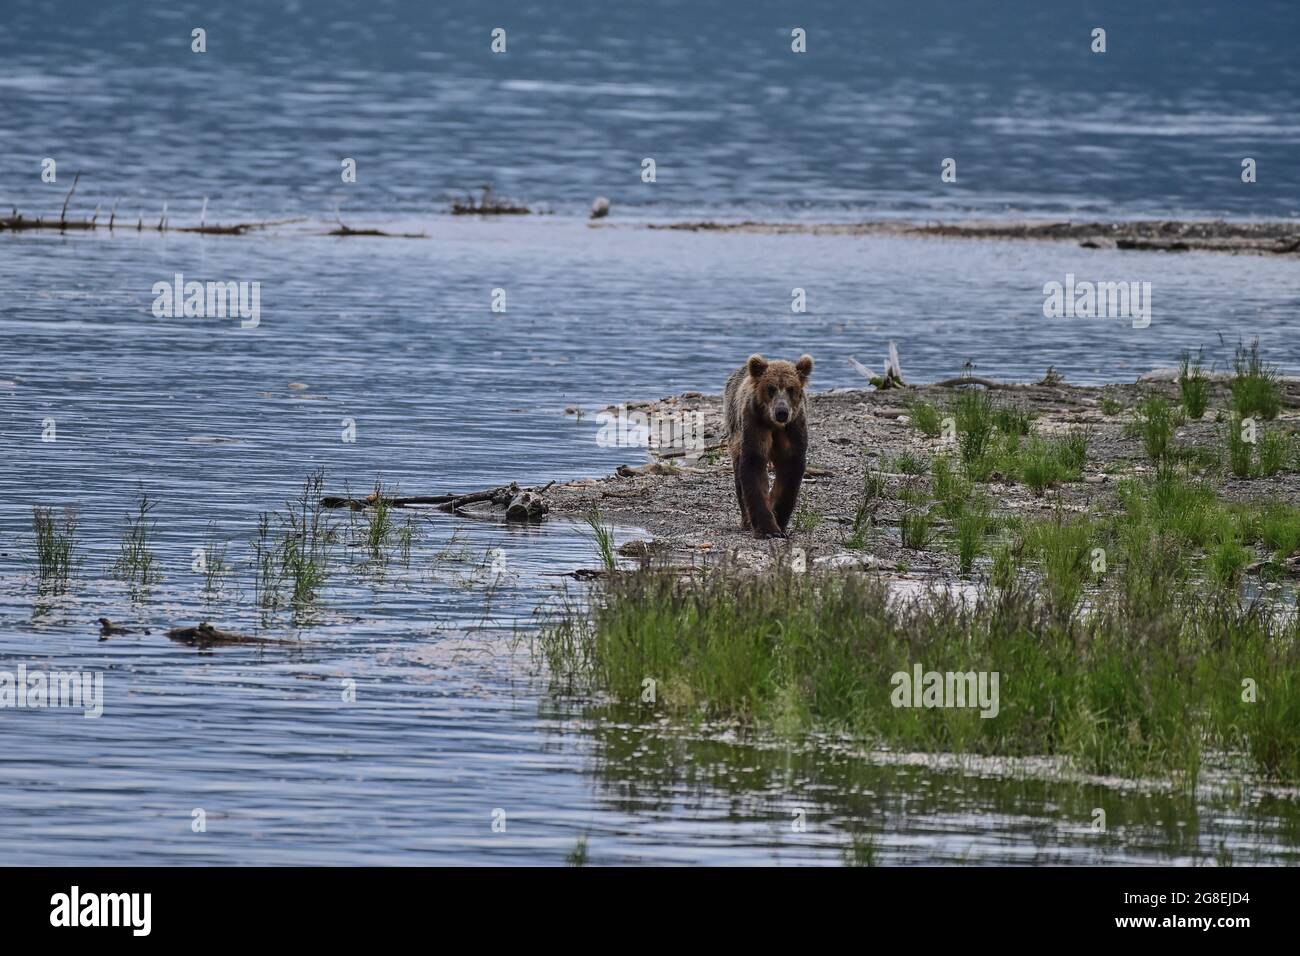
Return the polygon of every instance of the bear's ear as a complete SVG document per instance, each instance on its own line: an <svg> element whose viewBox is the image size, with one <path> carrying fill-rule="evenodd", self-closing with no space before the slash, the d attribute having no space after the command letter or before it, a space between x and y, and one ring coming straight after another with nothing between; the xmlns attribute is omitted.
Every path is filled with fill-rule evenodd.
<svg viewBox="0 0 1300 956"><path fill-rule="evenodd" d="M755 353L748 358L747 365L749 375L754 378L760 378L764 373L768 367L768 362L759 354Z"/></svg>
<svg viewBox="0 0 1300 956"><path fill-rule="evenodd" d="M814 368L814 360L809 354L802 354L796 363L795 367L802 381L806 382L809 378Z"/></svg>

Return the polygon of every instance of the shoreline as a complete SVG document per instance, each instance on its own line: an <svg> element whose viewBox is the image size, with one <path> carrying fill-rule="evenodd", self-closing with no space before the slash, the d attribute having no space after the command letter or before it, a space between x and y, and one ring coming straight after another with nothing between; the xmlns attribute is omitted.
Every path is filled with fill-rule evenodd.
<svg viewBox="0 0 1300 956"><path fill-rule="evenodd" d="M722 396L690 392L624 406L651 415L703 414L704 452L683 453L679 450L633 457L644 448L629 447L629 461L610 475L555 484L545 492L551 516L580 521L596 507L602 519L620 527L643 529L651 540L630 542L619 549L622 557L635 558L654 553L684 565L725 558L760 571L789 556L791 548L802 548L809 566L846 566L892 571L915 578L953 582L978 578L959 575L957 555L942 542L953 531L943 519L935 520L935 541L925 549L906 548L900 541L900 521L907 506L898 493L930 481L929 465L936 457L959 457L955 442L926 436L911 423L909 403L924 402L943 408L963 389L932 383L898 389L838 389L809 395L809 464L788 539L760 540L741 530L730 461L717 445L722 439ZM990 391L998 402L1033 414L1029 435L1051 440L1082 429L1089 433L1087 458L1078 480L1055 483L1040 495L1011 476L995 475L975 488L988 496L995 519L1042 519L1059 509L1080 514L1112 511L1121 479L1149 477L1155 470L1144 454L1142 438L1125 433L1135 419L1134 404L1147 395L1158 394L1177 403L1178 387L1166 370L1156 370L1127 385L998 384ZM1284 472L1271 477L1237 478L1227 472L1202 476L1224 501L1300 505L1300 461L1291 461ZM1210 407L1203 420L1183 422L1173 439L1190 454L1209 456L1222 449L1230 395L1225 379L1210 378ZM847 548L868 472L878 472L886 486L865 547ZM1292 435L1300 434L1300 379L1281 379L1282 411L1267 427ZM897 459L909 456L927 465L922 473L904 474ZM1119 404L1121 410L1107 415L1102 402Z"/></svg>
<svg viewBox="0 0 1300 956"><path fill-rule="evenodd" d="M260 234L272 237L430 239L448 227L505 220L583 225L588 228L771 235L844 236L1072 242L1083 248L1167 252L1209 252L1300 258L1300 220L1148 219L1122 220L1085 220L1037 218L973 218L945 220L886 218L849 221L669 219L660 221L633 213L631 218L597 218L532 209L528 215L438 212L426 215L353 212L347 224L336 214L333 219L301 215L285 218L216 224L206 222L206 209L191 217L190 225L174 225L165 205L159 217L146 222L141 212L133 222L127 217L115 222L115 206L101 222L101 206L90 216L68 217L66 209L51 216L24 216L16 208L8 215L0 215L0 234L58 233L149 234L184 233L219 236L250 237Z"/></svg>
<svg viewBox="0 0 1300 956"><path fill-rule="evenodd" d="M1273 255L1300 258L1300 222L1270 221L1180 220L1087 221L1055 220L970 220L943 222L876 220L854 223L792 223L747 221L727 223L706 220L666 224L649 224L646 229L665 230L777 234L922 237L954 239L995 239L1074 242L1085 248L1172 252L1203 251L1237 254Z"/></svg>

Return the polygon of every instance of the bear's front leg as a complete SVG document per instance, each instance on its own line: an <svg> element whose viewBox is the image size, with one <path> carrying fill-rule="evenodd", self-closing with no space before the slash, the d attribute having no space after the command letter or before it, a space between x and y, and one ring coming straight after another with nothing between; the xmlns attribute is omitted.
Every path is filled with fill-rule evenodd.
<svg viewBox="0 0 1300 956"><path fill-rule="evenodd" d="M767 488L767 463L765 458L755 454L742 455L738 474L751 527L755 538L784 537L784 533L778 524L772 512L768 499Z"/></svg>
<svg viewBox="0 0 1300 956"><path fill-rule="evenodd" d="M735 480L735 487L736 495L741 517L741 529L747 531L751 529L748 510L746 506L742 478L742 474L738 460L733 460L733 469Z"/></svg>
<svg viewBox="0 0 1300 956"><path fill-rule="evenodd" d="M795 455L788 459L780 462L776 466L775 480L772 492L774 517L782 532L786 529L796 506L806 463L804 455Z"/></svg>

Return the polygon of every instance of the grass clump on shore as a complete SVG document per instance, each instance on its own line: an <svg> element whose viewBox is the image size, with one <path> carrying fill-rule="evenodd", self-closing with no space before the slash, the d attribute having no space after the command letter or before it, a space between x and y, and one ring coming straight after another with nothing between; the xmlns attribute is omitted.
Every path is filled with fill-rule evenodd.
<svg viewBox="0 0 1300 956"><path fill-rule="evenodd" d="M796 732L813 729L849 734L896 749L1003 755L1059 755L1087 772L1131 775L1171 773L1194 782L1207 748L1248 755L1255 771L1278 780L1300 781L1300 638L1295 617L1218 592L1211 597L1183 588L1179 565L1158 559L1169 543L1141 537L1101 598L1079 607L1090 539L1086 525L1065 522L1035 534L1034 547L1044 555L1055 583L1041 590L1005 559L1000 585L985 584L971 601L939 588L915 600L892 599L884 582L872 576L838 571L740 573L721 567L699 576L652 568L606 579L590 595L590 604L561 606L545 624L536 645L555 681L635 705L648 678L658 686L657 706L680 716L738 720ZM996 712L984 718L976 707L899 707L893 694L899 674L910 674L918 663L928 672L1000 675ZM1245 681L1258 690L1248 701Z"/></svg>
<svg viewBox="0 0 1300 956"><path fill-rule="evenodd" d="M965 511L973 493L973 485L948 456L936 456L931 465L931 488L937 503L935 508L941 516L950 521L956 521Z"/></svg>
<svg viewBox="0 0 1300 956"><path fill-rule="evenodd" d="M1189 351L1185 351L1180 359L1178 383L1182 410L1190 420L1200 420L1204 415L1209 403L1210 381L1204 370L1202 358L1203 352L1199 350L1194 358Z"/></svg>
<svg viewBox="0 0 1300 956"><path fill-rule="evenodd" d="M883 475L877 470L868 469L864 472L862 499L857 508L852 522L851 533L843 542L845 547L851 550L862 550L867 547L869 531L875 522L877 513L887 493L887 486Z"/></svg>
<svg viewBox="0 0 1300 956"><path fill-rule="evenodd" d="M811 533L825 521L825 517L818 511L806 505L801 504L793 516L793 529L799 533Z"/></svg>
<svg viewBox="0 0 1300 956"><path fill-rule="evenodd" d="M971 573L975 560L982 552L985 534L989 530L990 520L987 504L982 499L973 505L965 508L954 520L960 571L964 576Z"/></svg>
<svg viewBox="0 0 1300 956"><path fill-rule="evenodd" d="M900 532L901 542L904 547L915 550L925 550L930 542L932 531L932 519L925 510L910 508L903 513L900 519Z"/></svg>
<svg viewBox="0 0 1300 956"><path fill-rule="evenodd" d="M896 473L911 476L925 475L930 469L930 462L921 456L905 450L893 459L891 467Z"/></svg>
<svg viewBox="0 0 1300 956"><path fill-rule="evenodd" d="M1289 469L1296 453L1294 438L1274 428L1266 428L1260 423L1252 419L1243 419L1235 412L1225 425L1224 434L1227 451L1229 468L1234 476L1240 478L1256 478L1271 477Z"/></svg>
<svg viewBox="0 0 1300 956"><path fill-rule="evenodd" d="M1081 478L1083 465L1086 460L1088 435L1080 430L1060 440L1050 440L1034 437L1012 450L1005 470L1031 489L1034 494L1041 497L1045 490L1066 481L1076 481Z"/></svg>
<svg viewBox="0 0 1300 956"><path fill-rule="evenodd" d="M1256 540L1274 553L1275 560L1282 561L1293 554L1300 553L1300 510L1284 505L1272 504L1262 510L1248 526L1248 535L1251 540Z"/></svg>
<svg viewBox="0 0 1300 956"><path fill-rule="evenodd" d="M1041 569L1041 591L1046 609L1059 621L1067 621L1076 611L1090 575L1090 552L1093 535L1092 523L1084 518L1070 517L1058 512L1050 518L1028 524L1022 534L1024 548Z"/></svg>
<svg viewBox="0 0 1300 956"><path fill-rule="evenodd" d="M993 413L993 421L996 429L1006 435L1025 436L1029 434L1035 414L1019 406L1002 404L994 406Z"/></svg>
<svg viewBox="0 0 1300 956"><path fill-rule="evenodd" d="M1234 376L1230 383L1233 407L1238 416L1245 418L1257 417L1268 420L1275 419L1281 408L1281 397L1277 386L1278 370L1276 366L1266 364L1261 357L1259 342L1256 338L1248 347L1239 341L1234 358Z"/></svg>
<svg viewBox="0 0 1300 956"><path fill-rule="evenodd" d="M33 529L35 537L36 562L38 586L47 589L59 591L65 589L75 565L77 514L73 508L64 508L61 522L56 519L52 507L33 506Z"/></svg>
<svg viewBox="0 0 1300 956"><path fill-rule="evenodd" d="M1172 455L1174 433L1181 417L1177 409L1163 396L1152 394L1141 400L1135 407L1137 419L1126 427L1126 434L1141 438L1147 456L1152 462L1161 463Z"/></svg>
<svg viewBox="0 0 1300 956"><path fill-rule="evenodd" d="M1208 483L1191 478L1172 466L1167 465L1157 470L1153 480L1142 482L1132 479L1121 480L1117 490L1117 499L1122 511L1121 520L1125 531L1134 533L1170 534L1175 536L1184 547L1197 548L1205 547L1213 538L1214 532L1224 519L1224 512L1217 500L1214 490Z"/></svg>
<svg viewBox="0 0 1300 956"><path fill-rule="evenodd" d="M376 482L368 508L364 511L365 523L363 534L366 549L371 561L380 564L386 563L389 543L394 535L396 529L392 518L391 491L386 493L381 480Z"/></svg>
<svg viewBox="0 0 1300 956"><path fill-rule="evenodd" d="M987 390L978 388L964 388L954 402L953 408L958 436L958 444L962 461L973 478L978 479L976 472L987 473L984 468L996 431L993 400Z"/></svg>
<svg viewBox="0 0 1300 956"><path fill-rule="evenodd" d="M1080 480L1085 463L1090 433L1078 429L1057 440L1030 434L1035 413L1017 405L996 403L987 390L970 388L961 391L953 406L960 457L966 478L974 482L985 482L997 475L1026 484L1037 495L1062 482Z"/></svg>

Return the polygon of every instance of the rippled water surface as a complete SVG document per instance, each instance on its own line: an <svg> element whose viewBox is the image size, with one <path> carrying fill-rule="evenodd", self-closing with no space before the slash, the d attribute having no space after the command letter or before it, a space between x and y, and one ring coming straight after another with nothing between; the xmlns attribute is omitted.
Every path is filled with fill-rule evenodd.
<svg viewBox="0 0 1300 956"><path fill-rule="evenodd" d="M584 529L554 519L530 530L422 511L409 555L370 560L348 512L338 512L331 573L315 606L299 614L258 612L250 560L260 512L280 509L318 469L329 492L368 492L376 479L418 495L604 474L643 453L596 446L597 420L564 411L720 385L749 352L817 355L819 389L859 384L848 357L877 365L891 339L916 380L957 374L968 358L985 374L1029 380L1053 364L1072 381L1125 381L1198 345L1221 363L1239 337L1254 337L1291 374L1299 364L1300 269L1261 257L1131 255L1064 245L675 232L641 229L636 220L708 214L739 218L1011 212L1284 216L1296 213L1297 65L1275 38L1296 26L1291 6L1261 4L1260 20L1189 19L1187 28L1113 6L1112 75L1074 51L1090 27L1059 4L1012 5L1028 18L1013 44L1004 10L961 20L962 4L807 12L814 58L787 60L790 13L760 4L744 23L685 4L600 6L600 14L397 4L308 4L282 15L260 5L211 4L200 17L155 5L56 3L15 11L0 36L0 203L49 214L80 170L79 202L195 218L205 195L220 219L302 214L306 222L241 238L129 232L0 234L0 669L101 671L105 711L0 709L0 863L561 863L584 836L592 862L839 863L856 841L884 862L1294 861L1299 815L1292 795L1239 786L1218 772L1193 797L1109 780L1062 781L1035 764L994 767L857 752L845 741L742 738L726 727L683 728L552 693L527 651L539 608L580 587L562 574L597 562ZM1152 324L1043 319L1042 285L1066 276L1152 283ZM155 317L152 286L175 277L260 282L261 320ZM77 509L80 564L67 595L40 594L31 567L33 505ZM154 499L159 582L135 592L111 576L127 514L142 492ZM444 217L445 198L487 179L556 215L489 223ZM277 643L197 652L162 632L206 619ZM323 237L336 201L350 218L428 234L425 239ZM205 592L193 551L218 547L232 569L217 593ZM960 197L940 195L929 157L963 156ZM610 224L591 229L578 214L598 191L616 200ZM1261 157L1262 181L1247 192L1235 177L1242 149ZM499 21L511 27L508 60L492 61L486 35ZM637 179L643 155L661 157L654 193ZM342 187L337 163L358 156L361 182ZM99 642L100 615L138 631ZM188 52L189 29L208 27L206 59ZM59 184L39 182L40 158L59 157ZM1107 810L1108 835L1090 831L1095 807ZM790 313L794 287L807 290L808 312Z"/></svg>
<svg viewBox="0 0 1300 956"><path fill-rule="evenodd" d="M48 210L65 191L37 179L40 159L57 158L66 177L81 170L85 200L156 215L163 201L194 215L205 195L224 216L333 210L423 212L490 179L504 192L563 211L581 211L598 193L612 197L620 215L850 218L871 215L949 216L959 214L1294 216L1300 213L1300 64L1294 54L1300 11L1290 0L1137 4L1126 1L1014 0L972 6L962 0L916 0L906 3L773 2L515 3L322 0L284 4L211 0L197 7L158 3L51 0L8 4L0 39L0 201ZM338 171L345 155L358 159L358 182L344 190ZM641 161L650 156L659 167L653 188L640 182ZM939 182L940 161L957 159L957 183ZM1244 186L1239 162L1257 159L1258 182ZM791 53L793 27L807 30L807 54ZM1091 53L1091 30L1107 28L1107 52ZM207 54L190 52L194 28L207 30ZM490 52L494 28L506 29L506 53Z"/></svg>

